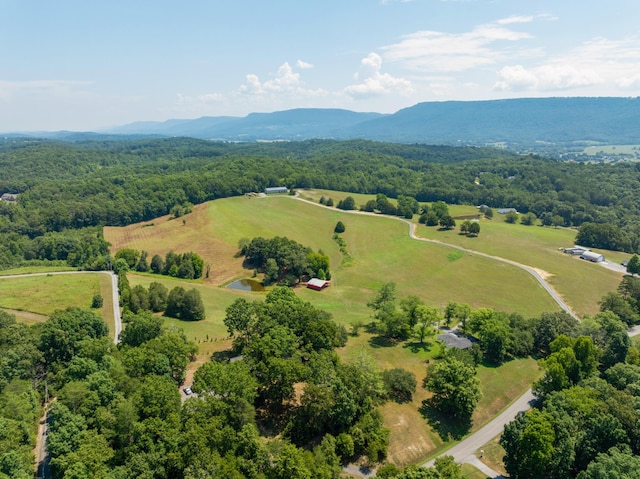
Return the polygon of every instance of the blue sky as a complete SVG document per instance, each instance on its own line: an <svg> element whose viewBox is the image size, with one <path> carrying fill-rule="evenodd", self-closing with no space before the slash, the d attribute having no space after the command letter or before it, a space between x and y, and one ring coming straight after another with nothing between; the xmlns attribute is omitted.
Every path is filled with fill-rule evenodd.
<svg viewBox="0 0 640 479"><path fill-rule="evenodd" d="M325 0L221 0L155 1L0 0L0 131L53 130L94 130L141 120L160 120L206 116L243 116L251 112L268 112L302 107L333 108L390 113L423 101L472 100L524 97L575 96L640 96L640 8L636 0Z"/></svg>

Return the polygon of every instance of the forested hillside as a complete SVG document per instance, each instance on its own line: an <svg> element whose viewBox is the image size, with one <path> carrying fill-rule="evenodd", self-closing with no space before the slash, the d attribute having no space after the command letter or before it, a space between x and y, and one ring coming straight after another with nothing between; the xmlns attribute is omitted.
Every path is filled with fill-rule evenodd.
<svg viewBox="0 0 640 479"><path fill-rule="evenodd" d="M101 239L99 227L106 225L124 225L168 214L173 207L263 190L266 186L311 187L362 193L382 193L393 198L399 195L412 196L420 202L440 201L497 207L513 207L522 212L533 212L539 218L554 218L555 225L580 226L585 223L606 224L613 228L616 238L612 245L624 251L638 251L638 223L640 216L637 195L640 166L635 164L581 164L555 161L532 156L518 156L504 151L485 148L405 145L359 141L340 142L315 140L295 143L264 143L234 144L178 138L172 139L107 142L66 143L40 140L5 140L0 146L0 193L18 193L18 202L0 202L0 267L12 266L25 260L42 259L68 261L75 266L101 268L105 262L106 248Z"/></svg>
<svg viewBox="0 0 640 479"><path fill-rule="evenodd" d="M426 102L402 109L393 114L363 113L337 109L296 109L266 113L252 113L244 117L206 117L190 120L169 120L165 122L140 122L122 126L107 132L122 134L152 134L168 136L188 136L206 139L220 139L233 141L278 140L301 140L313 138L360 139L409 143L429 143L455 145L484 145L499 142L519 151L555 151L580 145L584 147L595 144L636 144L638 140L637 126L640 120L640 101L636 98L595 97L526 98L483 101L456 101Z"/></svg>

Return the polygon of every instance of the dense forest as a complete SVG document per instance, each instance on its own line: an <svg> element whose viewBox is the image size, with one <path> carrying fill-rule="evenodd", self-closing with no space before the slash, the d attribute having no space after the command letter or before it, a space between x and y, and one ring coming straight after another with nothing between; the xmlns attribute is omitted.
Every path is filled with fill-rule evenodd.
<svg viewBox="0 0 640 479"><path fill-rule="evenodd" d="M108 261L108 250L101 237L100 227L106 225L125 225L176 212L190 204L262 190L269 186L283 185L292 188L321 188L373 194L381 193L391 198L406 196L421 202L442 202L516 208L520 212L555 219L553 224L579 227L586 223L606 226L599 231L612 231L616 240L610 246L629 252L639 252L640 203L636 199L640 176L640 165L632 163L610 165L562 162L531 156L519 156L505 151L486 148L409 145L355 141L312 140L299 142L233 144L183 138L171 139L68 143L45 140L9 139L0 142L0 193L18 193L17 202L0 201L0 267L5 268L31 260L64 261L74 266L95 269L105 268Z"/></svg>

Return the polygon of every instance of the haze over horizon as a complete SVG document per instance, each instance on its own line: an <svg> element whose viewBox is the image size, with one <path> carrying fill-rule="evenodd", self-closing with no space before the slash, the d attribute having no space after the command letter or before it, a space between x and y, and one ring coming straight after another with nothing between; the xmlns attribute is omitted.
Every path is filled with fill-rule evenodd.
<svg viewBox="0 0 640 479"><path fill-rule="evenodd" d="M332 108L389 113L425 101L468 100L562 96L640 96L640 38L637 27L640 14L635 1L617 0L607 2L496 0L364 0L309 2L241 0L223 3L198 0L182 6L165 0L90 4L76 0L52 3L29 0L0 0L0 131L97 130L136 121L154 121L205 116L237 116L297 108Z"/></svg>

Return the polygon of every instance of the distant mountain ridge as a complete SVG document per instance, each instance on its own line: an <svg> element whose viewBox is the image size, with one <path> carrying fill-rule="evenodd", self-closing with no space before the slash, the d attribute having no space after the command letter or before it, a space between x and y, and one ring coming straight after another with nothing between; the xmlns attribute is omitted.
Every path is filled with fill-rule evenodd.
<svg viewBox="0 0 640 479"><path fill-rule="evenodd" d="M615 97L560 97L475 101L453 101L420 103L392 114L362 113L341 109L323 109L303 108L267 113L252 113L244 117L219 116L194 119L174 119L163 122L137 122L100 132L103 136L124 135L130 138L140 136L187 136L203 139L233 141L291 141L315 138L329 138L338 140L363 139L401 143L413 143L455 145L498 145L523 150L548 147L586 146L593 144L640 144L640 99ZM71 140L87 139L94 134L82 133L58 132L41 136Z"/></svg>

